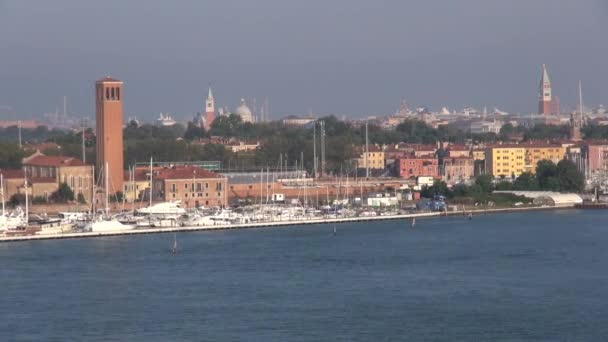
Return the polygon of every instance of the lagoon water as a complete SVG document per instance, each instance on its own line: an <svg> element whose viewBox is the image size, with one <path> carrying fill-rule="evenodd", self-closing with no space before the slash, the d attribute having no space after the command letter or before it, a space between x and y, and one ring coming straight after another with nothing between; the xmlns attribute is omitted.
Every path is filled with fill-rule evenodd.
<svg viewBox="0 0 608 342"><path fill-rule="evenodd" d="M418 341L528 341L599 341L608 337L608 228L606 211L571 211L563 211L477 216L471 221L463 217L418 220L415 229L403 221L337 225L337 236L329 225L177 234L180 251L175 257L169 254L174 234L166 234L0 244L0 341Z"/></svg>

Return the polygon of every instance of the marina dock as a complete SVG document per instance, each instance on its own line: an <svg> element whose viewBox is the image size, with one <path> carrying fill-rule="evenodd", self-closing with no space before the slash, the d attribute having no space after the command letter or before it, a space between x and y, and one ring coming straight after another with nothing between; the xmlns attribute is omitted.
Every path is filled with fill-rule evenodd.
<svg viewBox="0 0 608 342"><path fill-rule="evenodd" d="M131 229L122 231L100 232L82 232L58 234L47 234L20 236L0 237L0 243L39 240L70 239L128 235L187 232L224 230L281 227L310 225L329 224L338 224L368 222L381 221L387 221L432 218L448 216L463 216L463 211L450 211L448 212L429 212L412 214L396 215L361 217L337 218L325 218L304 220L276 221L241 224L188 227L154 228ZM541 207L501 208L468 210L465 214L479 215L499 213L532 211L545 210L572 209L574 207L555 207L543 206Z"/></svg>

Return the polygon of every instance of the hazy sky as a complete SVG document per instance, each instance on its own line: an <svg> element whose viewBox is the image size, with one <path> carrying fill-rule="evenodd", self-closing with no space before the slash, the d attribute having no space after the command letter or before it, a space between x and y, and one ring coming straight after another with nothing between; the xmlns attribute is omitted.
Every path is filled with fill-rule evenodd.
<svg viewBox="0 0 608 342"><path fill-rule="evenodd" d="M576 104L577 79L583 79L586 103L597 105L608 101L606 82L608 78L608 0L594 0L290 0L155 0L137 1L115 0L0 0L0 105L9 106L25 118L60 109L63 95L68 95L71 113L93 115L93 82L107 74L125 81L125 115L148 119L157 116L159 112L170 112L181 118L201 110L208 85L212 83L218 104L235 107L241 97L262 99L269 96L274 117L302 113L364 115L394 113L403 97L411 105L458 108L470 105L494 107L509 111L530 112L536 110L540 64L547 63L554 86L554 93L562 98L562 104Z"/></svg>

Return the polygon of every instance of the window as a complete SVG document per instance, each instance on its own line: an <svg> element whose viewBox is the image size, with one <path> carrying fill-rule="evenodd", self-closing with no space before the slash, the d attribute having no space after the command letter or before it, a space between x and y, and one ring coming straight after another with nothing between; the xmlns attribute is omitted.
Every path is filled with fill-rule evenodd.
<svg viewBox="0 0 608 342"><path fill-rule="evenodd" d="M205 193L205 197L209 197L209 194L207 193Z"/></svg>
<svg viewBox="0 0 608 342"><path fill-rule="evenodd" d="M172 184L171 185L171 192L174 193L176 192L176 184L174 183ZM172 196L175 197L175 196L176 195Z"/></svg>
<svg viewBox="0 0 608 342"><path fill-rule="evenodd" d="M186 186L183 188L188 189L188 184L187 183L183 184Z"/></svg>
<svg viewBox="0 0 608 342"><path fill-rule="evenodd" d="M201 183L197 183L197 188L196 186L197 192L201 192L202 190L202 185Z"/></svg>
<svg viewBox="0 0 608 342"><path fill-rule="evenodd" d="M116 100L119 101L120 101L120 89L118 86L116 89Z"/></svg>
<svg viewBox="0 0 608 342"><path fill-rule="evenodd" d="M205 189L208 189L209 187L209 183L205 183Z"/></svg>

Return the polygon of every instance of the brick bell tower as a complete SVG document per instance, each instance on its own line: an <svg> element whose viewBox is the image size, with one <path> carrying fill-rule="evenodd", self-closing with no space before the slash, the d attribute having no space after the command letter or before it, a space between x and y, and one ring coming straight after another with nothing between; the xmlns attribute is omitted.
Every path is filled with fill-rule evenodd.
<svg viewBox="0 0 608 342"><path fill-rule="evenodd" d="M539 105L538 114L547 115L551 114L552 110L552 91L551 84L546 66L543 63L542 70L542 75L539 88Z"/></svg>
<svg viewBox="0 0 608 342"><path fill-rule="evenodd" d="M205 102L205 131L209 131L213 122L215 118L215 107L213 94L211 88L209 88L208 95Z"/></svg>
<svg viewBox="0 0 608 342"><path fill-rule="evenodd" d="M106 77L97 81L95 85L96 91L96 168L101 180L101 185L105 187L106 164L108 171L108 193L113 194L119 191L123 191L123 176L124 178L123 154L123 82L109 77Z"/></svg>

